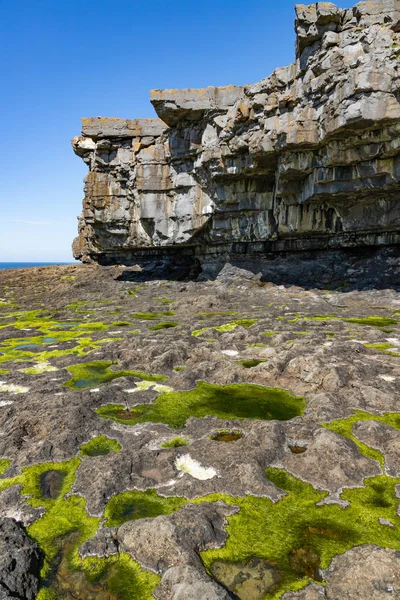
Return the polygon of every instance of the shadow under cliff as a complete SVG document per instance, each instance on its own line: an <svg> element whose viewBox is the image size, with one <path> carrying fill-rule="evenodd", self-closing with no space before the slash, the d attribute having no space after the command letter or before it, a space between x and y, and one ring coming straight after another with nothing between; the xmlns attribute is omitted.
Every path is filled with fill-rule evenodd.
<svg viewBox="0 0 400 600"><path fill-rule="evenodd" d="M321 289L345 291L379 289L391 289L400 290L400 246L389 246L381 247L366 246L322 251L285 252L260 255L242 255L238 254L214 257L193 257L176 253L162 257L136 257L133 267L128 267L116 280L122 281L142 282L156 280L191 281L219 281L228 283L239 279L252 280L260 286L269 282L279 285L290 286L299 286L306 289Z"/></svg>

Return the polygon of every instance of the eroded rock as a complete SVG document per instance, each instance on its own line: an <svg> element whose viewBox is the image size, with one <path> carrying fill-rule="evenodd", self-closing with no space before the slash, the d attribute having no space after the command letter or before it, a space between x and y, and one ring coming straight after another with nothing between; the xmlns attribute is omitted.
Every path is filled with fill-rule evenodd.
<svg viewBox="0 0 400 600"><path fill-rule="evenodd" d="M277 69L268 77L253 85L177 90L152 90L150 99L160 119L136 120L96 118L83 120L82 135L73 139L73 149L90 168L85 183L85 199L74 249L75 256L85 261L136 264L137 258L150 255L186 259L195 256L203 261L221 254L237 255L350 246L369 246L398 243L400 220L397 201L400 185L398 141L400 129L399 76L399 8L396 0L362 2L347 10L328 2L296 7L296 61L287 67Z"/></svg>
<svg viewBox="0 0 400 600"><path fill-rule="evenodd" d="M22 600L35 600L39 587L39 578L41 566L43 558L38 546L29 538L24 529L19 523L12 519L8 518L0 518L0 596L3 600L14 598L19 598Z"/></svg>

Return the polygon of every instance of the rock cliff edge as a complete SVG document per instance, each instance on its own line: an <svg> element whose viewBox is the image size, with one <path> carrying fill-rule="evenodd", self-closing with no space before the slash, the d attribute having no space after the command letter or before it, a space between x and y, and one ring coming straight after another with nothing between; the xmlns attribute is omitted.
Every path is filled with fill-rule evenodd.
<svg viewBox="0 0 400 600"><path fill-rule="evenodd" d="M296 6L296 60L291 66L276 69L270 76L253 85L177 90L152 90L151 101L160 118L128 120L96 117L83 120L82 135L73 139L73 149L90 168L86 178L83 212L79 220L79 234L73 244L74 256L85 262L128 264L139 256L177 252L198 257L239 254L264 254L269 252L396 244L400 242L400 0L379 0L372 2L362 2L349 9L341 9L328 2Z"/></svg>

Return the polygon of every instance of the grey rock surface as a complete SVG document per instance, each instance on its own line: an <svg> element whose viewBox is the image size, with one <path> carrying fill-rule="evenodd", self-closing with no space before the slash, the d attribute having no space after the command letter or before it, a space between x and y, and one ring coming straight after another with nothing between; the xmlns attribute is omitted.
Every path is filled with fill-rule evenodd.
<svg viewBox="0 0 400 600"><path fill-rule="evenodd" d="M83 120L82 135L73 139L73 150L88 164L89 172L85 180L85 197L74 247L74 255L84 261L132 264L142 255L196 256L203 261L221 255L260 255L289 251L392 244L400 242L398 197L400 186L400 156L398 148L400 129L400 104L398 92L400 77L399 0L382 0L377 2L361 2L350 9L340 9L330 2L296 6L296 58L293 64L276 70L268 77L251 85L179 90L152 90L151 101L160 119L136 120L97 118Z"/></svg>
<svg viewBox="0 0 400 600"><path fill-rule="evenodd" d="M325 575L327 585L326 590L326 599L331 600L366 600L387 600L400 597L400 554L397 550L384 549L371 545L366 545L353 548L342 555L335 557Z"/></svg>
<svg viewBox="0 0 400 600"><path fill-rule="evenodd" d="M21 524L10 518L0 518L0 596L1 600L5 600L11 598L18 598L21 600L34 600L39 588L39 577L42 560L42 555L37 545L29 538Z"/></svg>
<svg viewBox="0 0 400 600"><path fill-rule="evenodd" d="M154 595L157 600L231 600L231 596L222 588L213 581L203 570L199 570L191 566L181 566L177 567L172 567L167 570L160 584L155 590Z"/></svg>

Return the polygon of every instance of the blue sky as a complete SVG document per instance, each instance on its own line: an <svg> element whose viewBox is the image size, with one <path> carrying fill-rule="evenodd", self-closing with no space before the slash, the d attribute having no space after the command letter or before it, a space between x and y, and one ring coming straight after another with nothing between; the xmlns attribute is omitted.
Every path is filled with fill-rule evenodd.
<svg viewBox="0 0 400 600"><path fill-rule="evenodd" d="M0 0L2 53L0 108L2 119L2 158L0 162L0 261L72 261L71 244L77 229L76 218L81 210L83 178L88 170L83 162L73 154L69 139L80 134L80 117L102 116L128 118L156 116L148 99L151 88L176 88L253 83L270 74L274 68L288 64L294 60L294 2L290 0L273 1L269 0L205 0L198 2L187 0L114 0ZM351 2L336 2L341 7L350 6Z"/></svg>

